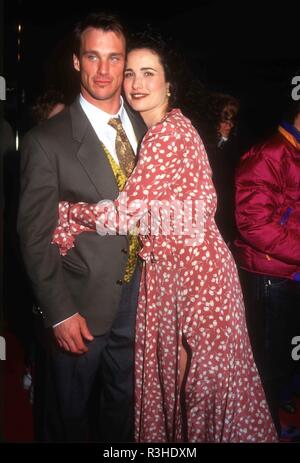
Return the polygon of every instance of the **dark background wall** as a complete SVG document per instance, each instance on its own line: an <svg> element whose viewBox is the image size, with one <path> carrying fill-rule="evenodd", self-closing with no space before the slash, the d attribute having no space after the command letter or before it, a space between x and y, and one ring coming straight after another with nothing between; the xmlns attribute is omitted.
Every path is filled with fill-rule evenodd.
<svg viewBox="0 0 300 463"><path fill-rule="evenodd" d="M3 0L0 0L0 75L3 75ZM4 402L0 401L0 443L3 439L3 403ZM3 373L4 369L3 362L0 361L0 397L3 397ZM3 289L3 284L2 286L3 278L2 279L3 271L3 264L1 258L0 265L0 298L2 301ZM1 257L3 254L3 226L1 220L0 233L0 251ZM3 333L3 316L2 309L0 309L0 337ZM2 216L3 206L3 191L1 186L0 194L1 214ZM0 105L0 125L2 122L3 102L1 100ZM0 161L0 178L2 178L3 172L3 164L1 159Z"/></svg>
<svg viewBox="0 0 300 463"><path fill-rule="evenodd" d="M276 5L272 2L253 2L213 1L199 1L197 7L193 6L194 2L183 1L181 6L175 7L170 4L157 1L133 2L123 2L122 6L112 7L111 11L118 13L130 30L142 30L149 22L165 34L173 36L182 46L194 74L210 89L233 94L241 100L242 109L241 116L253 135L253 141L273 129L277 124L284 96L291 91L291 77L300 74L300 37L299 33L300 13L300 2L286 2ZM55 81L61 86L66 88L70 86L69 68L71 62L66 57L66 47L67 33L78 18L90 11L101 9L101 2L86 0L80 5L54 0L47 2L38 2L18 0L5 1L5 33L4 70L10 91L6 109L7 116L14 126L19 126L22 133L30 124L26 117L26 110L48 82ZM20 52L22 58L17 62L17 25L22 24Z"/></svg>

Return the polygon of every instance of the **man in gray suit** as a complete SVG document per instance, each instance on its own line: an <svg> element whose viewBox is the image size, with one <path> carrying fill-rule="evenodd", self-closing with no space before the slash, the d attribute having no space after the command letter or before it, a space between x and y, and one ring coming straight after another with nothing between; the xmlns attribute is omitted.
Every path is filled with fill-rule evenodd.
<svg viewBox="0 0 300 463"><path fill-rule="evenodd" d="M129 241L127 236L100 236L95 232L84 233L79 236L73 249L64 257L60 256L58 248L50 242L58 220L58 202L62 201L95 203L103 199L116 199L120 188L112 165L119 167L116 129L109 124L111 118L119 119L133 155L146 129L140 117L125 105L121 96L126 46L123 28L114 17L101 14L92 14L79 24L74 32L77 45L74 55L74 66L81 78L81 94L69 108L30 131L25 137L22 150L21 193L18 227L25 264L46 326L56 341L51 348L50 360L47 368L49 376L46 387L51 386L53 397L46 397L46 402L50 404L43 440L83 441L92 439L88 416L89 404L100 370L102 381L101 433L96 438L107 442L132 441L133 415L133 363L134 329L139 280L139 265L131 270L131 278L124 279L128 262ZM50 422L55 409L57 413L54 422Z"/></svg>

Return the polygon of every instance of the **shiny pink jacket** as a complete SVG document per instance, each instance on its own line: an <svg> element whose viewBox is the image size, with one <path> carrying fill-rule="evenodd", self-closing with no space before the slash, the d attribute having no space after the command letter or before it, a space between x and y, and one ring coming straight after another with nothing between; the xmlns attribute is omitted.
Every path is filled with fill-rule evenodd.
<svg viewBox="0 0 300 463"><path fill-rule="evenodd" d="M249 271L269 275L294 279L300 276L300 235L300 150L294 146L279 133L267 141L250 149L242 158L238 167L236 175L236 220L240 237L235 241L237 261L241 267Z"/></svg>

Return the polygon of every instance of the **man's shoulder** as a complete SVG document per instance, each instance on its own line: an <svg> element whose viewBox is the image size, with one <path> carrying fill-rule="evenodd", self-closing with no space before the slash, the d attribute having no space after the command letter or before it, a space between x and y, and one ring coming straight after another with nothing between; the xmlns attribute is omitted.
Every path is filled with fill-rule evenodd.
<svg viewBox="0 0 300 463"><path fill-rule="evenodd" d="M56 139L60 133L66 132L71 125L70 110L67 106L63 111L49 119L42 122L34 127L25 135L24 139L29 138L34 138L38 140L52 138Z"/></svg>

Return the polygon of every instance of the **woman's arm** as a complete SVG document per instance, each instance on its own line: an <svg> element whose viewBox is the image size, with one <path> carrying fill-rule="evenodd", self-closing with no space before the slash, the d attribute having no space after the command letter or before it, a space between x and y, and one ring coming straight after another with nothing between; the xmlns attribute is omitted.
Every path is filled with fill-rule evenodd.
<svg viewBox="0 0 300 463"><path fill-rule="evenodd" d="M174 183L180 178L182 170L188 160L179 154L183 147L181 137L174 132L166 130L163 134L146 135L142 145L138 164L123 190L115 201L102 201L97 204L78 203L74 204L65 202L59 204L59 224L54 234L53 243L58 244L61 253L65 255L70 248L74 246L75 236L85 231L97 231L100 235L111 234L122 234L135 233L146 234L143 219L149 212L154 201L159 201L165 196L170 197L174 188Z"/></svg>

